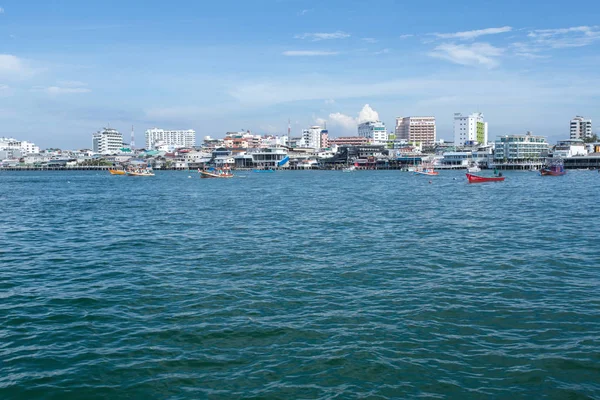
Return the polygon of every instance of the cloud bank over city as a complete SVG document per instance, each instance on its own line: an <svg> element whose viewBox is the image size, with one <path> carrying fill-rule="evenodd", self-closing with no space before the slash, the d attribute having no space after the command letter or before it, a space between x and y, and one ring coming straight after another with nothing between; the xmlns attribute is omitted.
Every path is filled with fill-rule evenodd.
<svg viewBox="0 0 600 400"><path fill-rule="evenodd" d="M559 4L549 3L541 10L525 3L518 14L505 4L481 6L475 2L461 2L464 18L460 22L443 16L457 6L435 1L436 13L424 16L416 6L384 3L376 8L362 2L333 1L326 5L308 0L301 3L274 1L263 4L238 4L233 10L227 2L202 6L194 2L165 14L157 2L129 1L126 8L137 13L135 20L109 12L98 0L84 4L70 0L55 7L44 2L3 4L0 14L0 100L0 136L14 136L46 146L89 147L91 133L108 124L126 132L133 125L138 132L156 126L175 129L195 129L199 135L223 136L225 132L242 128L259 133L287 133L287 119L292 119L293 134L317 122L327 123L331 137L353 135L362 115L371 113L392 128L397 115L436 115L439 138L451 139L453 112L483 112L490 127L490 136L531 131L555 139L563 137L574 114L600 120L600 73L597 68L600 45L600 27L594 23L600 16L600 6L594 4L566 15ZM356 22L377 19L379 28ZM403 25L398 27L396 16L402 11ZM534 21L526 16L536 14Z"/></svg>

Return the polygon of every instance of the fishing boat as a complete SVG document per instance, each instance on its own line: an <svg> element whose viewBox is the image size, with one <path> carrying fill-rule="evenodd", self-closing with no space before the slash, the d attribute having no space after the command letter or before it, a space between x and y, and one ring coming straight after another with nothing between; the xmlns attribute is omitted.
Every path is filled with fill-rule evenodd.
<svg viewBox="0 0 600 400"><path fill-rule="evenodd" d="M558 176L565 175L566 171L564 168L564 164L562 159L555 159L557 160L552 160L547 163L540 171L540 176Z"/></svg>
<svg viewBox="0 0 600 400"><path fill-rule="evenodd" d="M199 173L201 178L232 178L233 174L227 169L226 170L220 169L211 168L208 170L198 170Z"/></svg>
<svg viewBox="0 0 600 400"><path fill-rule="evenodd" d="M498 176L490 177L486 177L475 175L470 173L466 173L467 178L470 184L471 183L493 182L504 181L505 177L500 174Z"/></svg>
<svg viewBox="0 0 600 400"><path fill-rule="evenodd" d="M422 164L416 168L414 172L415 175L419 175L436 176L440 174L438 172L434 170L434 168L432 164Z"/></svg>
<svg viewBox="0 0 600 400"><path fill-rule="evenodd" d="M113 175L126 175L126 171L118 169L109 169L110 174Z"/></svg>
<svg viewBox="0 0 600 400"><path fill-rule="evenodd" d="M138 177L143 176L147 177L152 176L156 176L151 168L136 168L138 169L133 169L129 170L126 172L127 176L134 176Z"/></svg>

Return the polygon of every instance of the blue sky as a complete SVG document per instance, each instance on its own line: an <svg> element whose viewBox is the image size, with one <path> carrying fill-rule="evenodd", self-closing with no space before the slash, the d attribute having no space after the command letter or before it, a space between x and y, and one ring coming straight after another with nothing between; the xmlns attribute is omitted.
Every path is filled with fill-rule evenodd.
<svg viewBox="0 0 600 400"><path fill-rule="evenodd" d="M289 117L295 134L308 125L326 121L331 136L354 135L358 112L368 103L391 129L397 116L435 115L440 138L452 139L452 113L482 111L489 123L490 136L531 131L553 141L568 136L569 120L577 114L592 118L600 128L600 25L600 5L594 1L483 1L319 1L297 0L220 1L60 0L0 0L0 136L13 136L46 147L80 148L91 147L91 133L109 124L127 134L133 125L140 145L144 130L154 126L172 129L195 129L199 136L222 137L226 131L249 129L256 133L285 133Z"/></svg>

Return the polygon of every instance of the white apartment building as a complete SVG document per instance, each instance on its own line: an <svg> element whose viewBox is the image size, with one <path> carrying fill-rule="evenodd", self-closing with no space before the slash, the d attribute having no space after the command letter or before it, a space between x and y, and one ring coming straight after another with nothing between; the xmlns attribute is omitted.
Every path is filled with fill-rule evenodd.
<svg viewBox="0 0 600 400"><path fill-rule="evenodd" d="M358 136L367 138L371 143L376 144L387 144L388 139L388 135L385 124L380 121L373 121L375 122L368 121L370 122L365 122L358 125Z"/></svg>
<svg viewBox="0 0 600 400"><path fill-rule="evenodd" d="M321 148L321 134L324 130L319 126L313 126L308 129L304 129L302 132L302 135L299 142L297 142L297 147L304 148L312 148L317 150Z"/></svg>
<svg viewBox="0 0 600 400"><path fill-rule="evenodd" d="M196 134L194 130L165 130L157 128L153 128L145 131L146 147L147 150L155 149L159 145L165 145L172 148L180 148L185 147L187 148L195 146L195 136Z"/></svg>
<svg viewBox="0 0 600 400"><path fill-rule="evenodd" d="M123 146L123 135L115 129L111 128L104 128L104 129L93 134L93 144L92 148L95 153L104 154L113 154L118 152Z"/></svg>
<svg viewBox="0 0 600 400"><path fill-rule="evenodd" d="M396 126L395 131L397 140L405 140L410 143L418 143L433 144L436 140L436 126L435 117L429 116L425 117L396 117Z"/></svg>
<svg viewBox="0 0 600 400"><path fill-rule="evenodd" d="M592 136L592 119L586 119L580 116L577 116L570 121L570 139L584 139Z"/></svg>
<svg viewBox="0 0 600 400"><path fill-rule="evenodd" d="M460 113L454 113L454 145L461 146L473 144L487 144L488 140L488 126L487 122L484 122L484 117L482 113L473 113L469 115L464 115Z"/></svg>
<svg viewBox="0 0 600 400"><path fill-rule="evenodd" d="M553 156L560 158L568 158L578 156L584 156L588 153L585 145L582 139L573 139L569 140L558 141L557 145L553 148Z"/></svg>
<svg viewBox="0 0 600 400"><path fill-rule="evenodd" d="M40 148L33 143L26 141L22 141L12 138L0 137L0 151L14 152L16 151L23 155L32 154L36 154L40 152Z"/></svg>
<svg viewBox="0 0 600 400"><path fill-rule="evenodd" d="M516 162L537 161L547 156L549 146L544 136L534 136L529 132L525 135L505 135L496 139L495 144L494 160L499 161Z"/></svg>

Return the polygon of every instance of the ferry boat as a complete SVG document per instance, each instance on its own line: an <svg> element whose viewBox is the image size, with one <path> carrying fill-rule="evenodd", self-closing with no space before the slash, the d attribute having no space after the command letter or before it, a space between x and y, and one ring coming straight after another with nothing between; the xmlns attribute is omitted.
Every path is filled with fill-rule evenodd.
<svg viewBox="0 0 600 400"><path fill-rule="evenodd" d="M231 178L234 176L227 168L226 170L220 169L216 169L212 168L208 170L198 170L199 173L201 178Z"/></svg>
<svg viewBox="0 0 600 400"><path fill-rule="evenodd" d="M126 171L118 169L109 169L109 173L112 175L126 175Z"/></svg>
<svg viewBox="0 0 600 400"><path fill-rule="evenodd" d="M547 165L540 170L540 176L558 176L565 175L566 171L564 168L564 164L562 159L558 159L556 160L548 161Z"/></svg>
<svg viewBox="0 0 600 400"><path fill-rule="evenodd" d="M505 178L501 173L496 176L492 177L486 177L475 175L470 173L466 173L467 178L470 184L471 183L493 182L503 181L506 179Z"/></svg>

